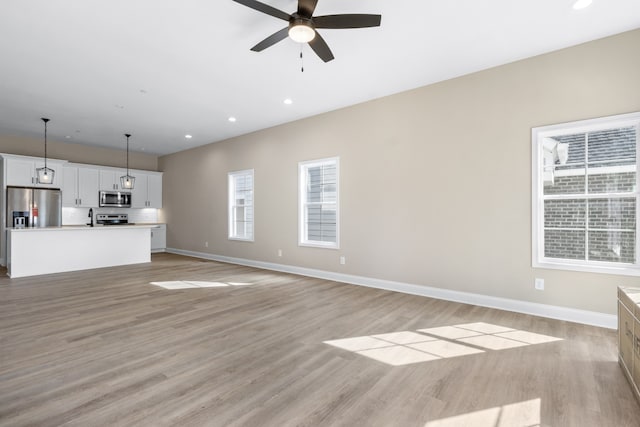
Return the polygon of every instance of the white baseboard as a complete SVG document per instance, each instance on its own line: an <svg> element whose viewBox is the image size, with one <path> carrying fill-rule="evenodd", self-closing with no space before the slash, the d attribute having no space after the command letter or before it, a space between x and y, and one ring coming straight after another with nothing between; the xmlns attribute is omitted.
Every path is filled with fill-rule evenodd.
<svg viewBox="0 0 640 427"><path fill-rule="evenodd" d="M253 267L301 275L386 290L450 301L498 309L532 315L584 324L612 329L617 329L618 323L617 316L603 313L504 298L432 287L346 274L273 263L230 257L172 248L167 248L166 252L176 254Z"/></svg>

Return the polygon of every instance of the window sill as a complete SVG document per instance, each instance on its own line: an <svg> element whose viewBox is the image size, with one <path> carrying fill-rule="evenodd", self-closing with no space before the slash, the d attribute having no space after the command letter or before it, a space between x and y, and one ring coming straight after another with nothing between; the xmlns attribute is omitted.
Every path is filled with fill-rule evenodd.
<svg viewBox="0 0 640 427"><path fill-rule="evenodd" d="M336 243L331 243L329 244L321 242L299 242L298 246L305 247L321 248L326 249L335 249L335 250L339 249L339 245Z"/></svg>
<svg viewBox="0 0 640 427"><path fill-rule="evenodd" d="M540 262L534 262L532 264L532 268L549 269L594 273L614 275L633 276L640 276L640 268L628 265L602 265L604 266L596 265L590 265L548 261Z"/></svg>
<svg viewBox="0 0 640 427"><path fill-rule="evenodd" d="M228 237L228 240L233 241L251 242L254 242L254 239L252 238L242 238L232 237Z"/></svg>

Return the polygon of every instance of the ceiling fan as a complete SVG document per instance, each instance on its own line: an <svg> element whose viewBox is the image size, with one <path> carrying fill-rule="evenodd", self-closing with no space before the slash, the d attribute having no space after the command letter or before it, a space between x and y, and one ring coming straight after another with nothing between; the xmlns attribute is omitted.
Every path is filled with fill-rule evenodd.
<svg viewBox="0 0 640 427"><path fill-rule="evenodd" d="M255 45L251 50L259 52L279 42L288 36L295 41L301 43L308 43L313 50L325 63L334 59L332 52L325 41L315 29L331 29L363 28L380 26L381 15L363 14L348 14L317 16L313 16L318 0L298 0L297 12L289 14L273 7L255 0L232 0L248 7L288 22L288 26L276 32Z"/></svg>

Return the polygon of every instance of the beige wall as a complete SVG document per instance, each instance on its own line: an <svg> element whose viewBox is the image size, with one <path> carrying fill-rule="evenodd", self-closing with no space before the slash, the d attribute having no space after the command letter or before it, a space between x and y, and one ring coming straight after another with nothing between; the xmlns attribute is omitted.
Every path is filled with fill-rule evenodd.
<svg viewBox="0 0 640 427"><path fill-rule="evenodd" d="M640 29L604 39L273 128L160 158L159 166L164 172L164 216L168 223L168 247L311 268L615 314L615 286L640 282L637 278L531 268L531 127L629 112L640 111ZM297 162L339 155L341 170L341 250L334 250L297 247ZM227 241L227 171L255 168L255 243ZM534 291L534 277L546 279L546 291ZM338 265L340 255L346 256L346 266ZM277 249L283 249L283 258L277 257Z"/></svg>
<svg viewBox="0 0 640 427"><path fill-rule="evenodd" d="M126 166L126 151L109 149L84 145L52 141L48 141L47 148L47 154L49 158L67 160L71 162L91 164L106 166L122 167ZM44 153L44 144L43 139L33 139L0 134L0 153L42 157ZM129 159L129 165L131 169L158 170L158 156L136 152L130 152Z"/></svg>

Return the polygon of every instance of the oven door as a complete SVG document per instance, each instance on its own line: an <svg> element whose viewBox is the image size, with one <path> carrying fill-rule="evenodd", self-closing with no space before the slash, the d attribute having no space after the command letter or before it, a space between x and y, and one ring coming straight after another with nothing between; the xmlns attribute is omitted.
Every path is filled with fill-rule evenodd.
<svg viewBox="0 0 640 427"><path fill-rule="evenodd" d="M131 192L121 192L105 191L101 191L99 195L99 207L112 207L131 208Z"/></svg>

